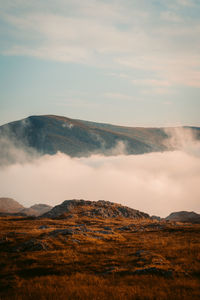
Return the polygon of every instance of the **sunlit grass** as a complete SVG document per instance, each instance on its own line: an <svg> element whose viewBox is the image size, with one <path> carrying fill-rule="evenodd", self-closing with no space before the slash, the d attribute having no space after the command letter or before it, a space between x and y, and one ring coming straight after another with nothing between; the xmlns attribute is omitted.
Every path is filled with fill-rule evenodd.
<svg viewBox="0 0 200 300"><path fill-rule="evenodd" d="M159 223L152 220L102 219L90 219L86 217L80 219L58 220L40 219L30 220L9 217L0 219L0 230L1 234L0 241L0 299L113 299L199 299L200 281L200 225ZM54 229L75 229L77 224L86 224L87 232L75 231L73 235L50 235ZM38 251L28 249L21 251L19 246L31 240L44 244L48 248ZM155 268L166 271L171 270L172 276L149 273L139 275L133 272L146 268ZM101 233L105 226L113 229L107 234ZM130 225L131 230L120 230L119 228ZM46 229L38 229L42 225L46 225Z"/></svg>

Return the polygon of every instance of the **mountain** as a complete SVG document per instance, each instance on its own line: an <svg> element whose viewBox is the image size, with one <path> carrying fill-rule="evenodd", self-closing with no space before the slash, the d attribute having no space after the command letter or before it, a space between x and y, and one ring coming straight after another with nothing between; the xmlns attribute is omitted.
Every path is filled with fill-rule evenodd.
<svg viewBox="0 0 200 300"><path fill-rule="evenodd" d="M128 127L77 120L59 116L48 115L42 116L31 116L25 119L13 122L0 126L0 164L5 164L9 162L23 161L24 157L22 149L31 156L34 154L54 154L59 151L67 154L73 157L87 156L93 153L98 153L106 155L129 154L140 154L158 151L162 151L173 149L173 146L167 145L167 141L170 137L165 128L150 128ZM197 139L200 139L200 128L196 127L186 127L195 135ZM171 132L177 128L170 128Z"/></svg>
<svg viewBox="0 0 200 300"><path fill-rule="evenodd" d="M14 199L10 198L6 198L2 197L1 199L0 197L0 212L3 213L17 213L24 209L24 207L16 201Z"/></svg>
<svg viewBox="0 0 200 300"><path fill-rule="evenodd" d="M42 215L41 217L54 219L59 218L70 218L75 216L80 217L85 216L94 218L98 217L105 218L114 218L118 217L129 218L139 219L144 218L149 218L151 217L147 214L131 208L107 201L101 200L97 201L81 200L72 199L74 200L65 200L62 204L58 205L53 208L48 212Z"/></svg>
<svg viewBox="0 0 200 300"><path fill-rule="evenodd" d="M52 208L53 207L45 204L36 204L28 208L24 208L24 209L20 211L22 213L29 216L29 215L32 216L39 216L51 210Z"/></svg>
<svg viewBox="0 0 200 300"><path fill-rule="evenodd" d="M198 214L194 212L182 211L178 211L180 212L174 212L172 213L167 217L164 219L170 221L182 222L199 223L200 223L200 214Z"/></svg>

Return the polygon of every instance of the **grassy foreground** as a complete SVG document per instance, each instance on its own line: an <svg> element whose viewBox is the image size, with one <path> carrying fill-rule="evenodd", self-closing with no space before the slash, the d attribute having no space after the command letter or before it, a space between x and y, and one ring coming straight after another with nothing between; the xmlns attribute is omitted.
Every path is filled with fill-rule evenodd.
<svg viewBox="0 0 200 300"><path fill-rule="evenodd" d="M36 219L17 217L0 217L0 299L59 299L144 299L200 299L200 225L179 224L146 220L116 219L106 219L73 218L65 220Z"/></svg>

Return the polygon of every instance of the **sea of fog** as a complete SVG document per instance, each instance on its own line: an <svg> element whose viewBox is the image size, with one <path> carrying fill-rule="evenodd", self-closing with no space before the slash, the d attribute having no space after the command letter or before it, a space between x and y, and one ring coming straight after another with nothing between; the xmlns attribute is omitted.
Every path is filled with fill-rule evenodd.
<svg viewBox="0 0 200 300"><path fill-rule="evenodd" d="M7 146L10 152L18 158L10 164L2 164L0 167L0 197L11 197L18 201L25 206L29 206L38 203L45 203L53 206L59 204L63 201L69 199L80 199L97 200L102 199L119 203L148 213L151 215L158 215L164 217L173 211L188 210L192 210L200 213L200 143L188 136L188 132L180 132L168 142L173 143L177 143L176 151L159 152L139 155L126 155L122 153L115 156L91 155L93 156L78 158L72 158L62 153L40 156L29 153L24 149L17 149L12 145L11 141L7 141ZM32 154L34 158L30 159Z"/></svg>

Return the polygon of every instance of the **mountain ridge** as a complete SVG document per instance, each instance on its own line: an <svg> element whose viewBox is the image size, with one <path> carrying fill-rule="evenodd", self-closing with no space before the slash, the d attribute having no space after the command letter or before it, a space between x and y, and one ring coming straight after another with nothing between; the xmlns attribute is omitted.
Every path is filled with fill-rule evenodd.
<svg viewBox="0 0 200 300"><path fill-rule="evenodd" d="M21 216L31 216L43 218L61 219L85 217L94 218L98 217L103 218L114 218L118 217L127 218L143 218L148 219L155 220L159 222L165 221L187 223L200 224L200 214L193 211L179 211L170 213L167 217L164 218L159 216L150 216L148 213L139 211L139 210L117 203L109 201L103 200L94 201L81 199L74 199L66 200L59 204L54 206L51 206L47 204L35 204L29 207L25 207L15 200L11 198L5 197L0 197L0 215Z"/></svg>
<svg viewBox="0 0 200 300"><path fill-rule="evenodd" d="M16 214L26 216L39 216L47 212L51 209L52 209L52 206L45 204L35 204L29 207L25 207L22 205L17 201L11 198L3 197L1 197L0 200L0 213L3 214L11 214L9 215Z"/></svg>
<svg viewBox="0 0 200 300"><path fill-rule="evenodd" d="M35 204L29 207L30 208L25 208L22 210L20 212L28 216L30 215L31 216L39 216L47 212L52 209L52 206L45 204Z"/></svg>
<svg viewBox="0 0 200 300"><path fill-rule="evenodd" d="M165 128L126 127L104 123L99 123L67 118L67 117L51 115L42 115L40 116L31 116L27 118L0 126L0 158L0 164L3 164L3 159L7 160L16 161L13 157L13 151L8 151L10 141L18 149L24 149L31 155L34 151L40 155L48 154L52 155L57 153L58 151L66 154L72 157L88 156L92 154L114 155L123 154L141 154L153 152L160 152L169 150L173 150L173 146L166 145L171 133L167 133ZM200 128L196 127L190 127L190 129L200 141ZM172 131L177 128L171 128Z"/></svg>

